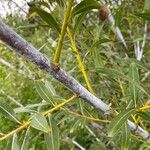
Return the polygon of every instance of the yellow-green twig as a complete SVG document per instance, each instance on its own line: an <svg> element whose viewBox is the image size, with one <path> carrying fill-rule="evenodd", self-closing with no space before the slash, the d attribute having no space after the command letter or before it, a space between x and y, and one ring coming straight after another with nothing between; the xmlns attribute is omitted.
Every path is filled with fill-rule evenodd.
<svg viewBox="0 0 150 150"><path fill-rule="evenodd" d="M82 114L80 114L76 112L70 111L69 109L63 108L63 106L60 107L62 108L59 108L75 116L89 120L93 121L106 123L111 122L109 120L105 120L97 118L86 116ZM71 101L77 97L72 96L71 98L64 102L64 103L68 102L67 103ZM44 115L50 113L49 111L53 111L51 110L53 109L49 110L42 115ZM54 108L58 107L60 105L54 104L53 103ZM63 105L63 103L60 104Z"/></svg>
<svg viewBox="0 0 150 150"><path fill-rule="evenodd" d="M61 53L62 45L63 47L63 42L67 26L70 19L71 10L73 2L73 0L68 0L68 5L66 11L66 12L63 23L61 30L60 37L59 38L57 47L55 52L54 59L53 61L56 66L59 66L59 62Z"/></svg>
<svg viewBox="0 0 150 150"><path fill-rule="evenodd" d="M142 111L148 109L150 109L150 105L146 105L138 109L138 111Z"/></svg>
<svg viewBox="0 0 150 150"><path fill-rule="evenodd" d="M2 137L0 138L0 142L1 141L13 135L14 134L19 132L24 129L30 125L31 121L28 121L22 125L18 128L12 131L7 134L6 134Z"/></svg>
<svg viewBox="0 0 150 150"><path fill-rule="evenodd" d="M73 51L75 52L76 56L79 66L84 78L87 85L89 91L94 94L94 92L91 85L87 76L87 74L85 70L85 68L83 64L80 56L77 48L76 47L75 41L73 36L68 27L67 29L68 37L69 37L72 47Z"/></svg>
<svg viewBox="0 0 150 150"><path fill-rule="evenodd" d="M1 141L13 135L14 134L19 132L24 129L30 125L31 121L30 120L26 122L21 125L21 126L16 129L12 131L7 134L6 134L2 137L0 138L0 142ZM46 114L51 113L56 110L60 108L66 104L70 102L76 98L78 97L75 95L72 96L72 97L67 100L66 100L60 104L57 105L53 108L43 113L43 115L48 115Z"/></svg>
<svg viewBox="0 0 150 150"><path fill-rule="evenodd" d="M64 108L60 108L63 110L78 117L82 118L93 121L98 122L109 123L110 121L109 120L105 120L97 118L87 116L74 112L73 112L69 110Z"/></svg>
<svg viewBox="0 0 150 150"><path fill-rule="evenodd" d="M125 97L125 93L123 85L123 82L119 80L119 85L123 96Z"/></svg>
<svg viewBox="0 0 150 150"><path fill-rule="evenodd" d="M75 95L72 96L72 97L67 100L66 100L60 104L57 105L53 108L43 113L44 116L47 115L47 114L52 112L62 107L66 104L70 102L76 98L78 97Z"/></svg>

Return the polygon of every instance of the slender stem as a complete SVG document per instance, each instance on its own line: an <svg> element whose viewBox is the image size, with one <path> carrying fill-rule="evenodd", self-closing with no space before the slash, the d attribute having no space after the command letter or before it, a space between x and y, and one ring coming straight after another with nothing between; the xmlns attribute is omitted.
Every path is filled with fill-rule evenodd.
<svg viewBox="0 0 150 150"><path fill-rule="evenodd" d="M71 110L64 108L60 108L63 110L75 116L89 120L96 122L100 122L107 123L111 122L111 121L97 118L86 116L85 115L74 112L70 111Z"/></svg>
<svg viewBox="0 0 150 150"><path fill-rule="evenodd" d="M138 109L138 111L147 110L145 109L150 109L150 105L145 106L147 105L144 106Z"/></svg>
<svg viewBox="0 0 150 150"><path fill-rule="evenodd" d="M60 65L59 64L60 57L63 44L63 42L67 26L70 19L71 10L73 2L73 0L69 0L68 3L67 9L66 12L63 23L62 27L61 32L58 43L54 56L54 60L53 61L56 66Z"/></svg>
<svg viewBox="0 0 150 150"><path fill-rule="evenodd" d="M75 95L72 96L72 97L65 101L60 104L57 105L53 108L43 113L44 116L62 107L66 104L70 102L76 98L78 97Z"/></svg>
<svg viewBox="0 0 150 150"><path fill-rule="evenodd" d="M51 75L65 86L79 96L84 100L89 103L97 109L102 111L105 112L106 112L111 109L109 105L108 105L99 98L93 95L76 80L62 69L60 67L58 71L53 65L48 58L41 53L34 47L30 44L24 39L6 25L4 23L0 22L0 40L2 41L13 50L27 58L29 60L37 66L42 70L46 72ZM128 119L128 123L129 125L131 130L145 139L149 140L150 142L150 136L149 132L145 130L139 126L135 125L134 123L129 120Z"/></svg>
<svg viewBox="0 0 150 150"><path fill-rule="evenodd" d="M87 74L85 70L84 64L83 64L80 56L77 48L75 42L74 38L72 34L69 29L68 27L67 30L68 36L72 45L72 48L75 53L79 66L84 78L87 85L89 91L93 94L94 94L94 92L91 85L87 76Z"/></svg>
<svg viewBox="0 0 150 150"><path fill-rule="evenodd" d="M16 129L12 131L0 138L0 142L1 141L11 136L16 133L20 132L21 131L30 125L31 121L27 121L27 122L23 124L23 125Z"/></svg>
<svg viewBox="0 0 150 150"><path fill-rule="evenodd" d="M67 110L64 108L62 108L62 107L72 101L78 97L75 95L72 96L72 97L67 100L66 100L63 102L59 104L54 106L53 108L48 110L49 111L46 111L41 115L45 116L49 114L50 113L51 113L56 110L61 108L62 109L70 113L71 114L78 116L82 118L83 118L94 121L99 122L107 123L111 121L107 120L102 120L98 118L95 118L82 115L76 113L69 110ZM11 136L16 133L20 132L21 131L29 126L30 126L31 122L29 119L28 121L24 123L19 127L16 129L12 131L7 134L6 134L2 137L0 138L0 142L1 141Z"/></svg>
<svg viewBox="0 0 150 150"><path fill-rule="evenodd" d="M20 132L21 131L27 127L30 126L31 122L29 119L28 121L24 123L19 127L16 129L12 131L7 134L6 134L2 137L0 138L0 142L1 141L11 136L16 133ZM56 110L60 108L70 102L76 98L78 97L75 95L72 96L72 97L65 101L55 106L54 108L50 109L42 114L43 115L45 116L46 115L49 113L51 113Z"/></svg>

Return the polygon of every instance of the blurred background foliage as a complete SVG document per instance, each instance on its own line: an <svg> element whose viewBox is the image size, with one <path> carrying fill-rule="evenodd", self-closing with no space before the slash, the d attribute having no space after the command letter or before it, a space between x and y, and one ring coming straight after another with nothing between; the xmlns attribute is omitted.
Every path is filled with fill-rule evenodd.
<svg viewBox="0 0 150 150"><path fill-rule="evenodd" d="M99 20L98 15L98 10L85 12L87 13L83 15L82 23L79 23L79 15L74 16L70 23L70 27L76 39L76 44L83 62L91 84L96 95L107 103L112 105L112 108L120 112L121 111L126 108L131 101L133 94L131 88L132 82L130 82L132 65L134 63L138 71L136 75L140 89L136 87L137 93L136 92L137 106L139 107L143 106L149 99L149 93L150 86L149 82L150 76L150 59L149 46L150 48L149 26L147 28L147 35L145 41L144 52L141 61L136 60L134 45L137 41L143 43L144 27L146 22L150 22L137 15L144 12L145 0L124 0L112 1L110 0L105 3L110 6L110 9L116 21L116 25L120 28L129 49L125 49L121 43L116 38L114 33L106 20L104 21ZM9 104L16 112L20 120L27 120L33 112L17 112L17 109L26 106L31 107L32 110L39 112L47 109L49 105L41 105L42 99L39 95L34 84L34 80L41 79L44 81L49 81L54 88L57 94L63 99L69 98L72 94L68 89L64 87L50 76L44 73L25 59L11 50L2 43L0 43L0 99L1 101ZM45 10L53 16L60 27L61 27L64 16L66 4L67 0L32 0L24 3L29 6L29 11L24 10L24 7L19 8L15 1L9 0L8 2L9 6L14 5L18 10L14 13L8 13L5 17L1 17L1 20L14 29L17 33L21 35L29 42L33 44L36 48L50 59L52 60L58 39L58 33L47 24L38 14L33 11L33 7ZM120 135L112 139L107 136L107 124L95 122L78 117L62 110L60 110L53 113L55 120L60 131L60 149L63 150L79 149L84 150L97 150L101 149L120 150ZM65 70L86 87L84 80L74 53L71 48L71 45L67 35L65 38L62 52L61 63L61 67ZM107 116L96 110L91 106L80 99L78 99L66 106L70 110L88 116L92 116L96 118L102 118L106 120ZM36 149L37 150L46 149L46 146L43 133L31 128L29 149L32 150ZM137 136L131 134L131 139L129 149L137 149L144 150L150 148L149 144ZM18 127L18 125L0 115L0 131L6 133ZM149 121L142 120L138 123L148 131L150 131ZM9 149L9 145L8 139L0 143L0 149ZM20 145L25 134L25 130L17 135ZM32 108L33 104L38 104L40 105ZM7 66L4 62L4 60L11 65ZM74 7L78 2L74 1ZM19 73L20 69L23 73ZM19 13L24 11L24 13Z"/></svg>

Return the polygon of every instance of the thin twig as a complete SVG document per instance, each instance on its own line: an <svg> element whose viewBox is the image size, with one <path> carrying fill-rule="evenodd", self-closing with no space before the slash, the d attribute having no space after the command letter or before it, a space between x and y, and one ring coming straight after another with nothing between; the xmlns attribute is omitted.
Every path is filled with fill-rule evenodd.
<svg viewBox="0 0 150 150"><path fill-rule="evenodd" d="M91 85L86 72L85 69L84 65L82 61L77 48L75 42L75 40L70 30L69 29L68 27L67 29L68 37L69 37L72 47L73 50L76 56L79 66L85 80L88 90L93 94L94 94L94 92Z"/></svg>
<svg viewBox="0 0 150 150"><path fill-rule="evenodd" d="M11 136L16 133L20 132L21 131L29 126L30 126L31 122L31 120L28 120L28 121L24 123L19 127L16 129L12 131L7 134L6 134L2 137L0 138L0 142L1 141ZM66 100L63 102L57 105L51 109L50 109L47 111L43 113L41 114L45 116L46 116L50 113L54 112L54 111L59 109L63 106L67 104L78 97L76 95L75 96L74 94L72 97L67 100Z"/></svg>
<svg viewBox="0 0 150 150"><path fill-rule="evenodd" d="M92 94L86 89L77 81L63 70L63 69L60 68L58 69L54 66L53 65L48 58L41 53L35 48L31 45L26 42L25 40L12 30L6 25L4 23L0 22L0 38L4 43L10 47L15 51L18 53L19 53L28 59L36 65L42 70L50 74L56 79L59 81L69 89L73 91L76 94L92 105L96 108L104 112L110 110L110 106L104 103L103 101ZM128 123L130 127L130 129L139 135L146 139L150 140L150 136L148 132L139 126L137 126L132 122L128 120Z"/></svg>
<svg viewBox="0 0 150 150"><path fill-rule="evenodd" d="M67 27L70 20L71 8L72 8L73 0L68 0L68 5L66 11L66 12L63 23L61 31L59 41L58 39L58 43L55 53L54 58L53 62L54 61L53 63L57 66L59 65L59 62L62 48L63 44L64 37L66 32Z"/></svg>

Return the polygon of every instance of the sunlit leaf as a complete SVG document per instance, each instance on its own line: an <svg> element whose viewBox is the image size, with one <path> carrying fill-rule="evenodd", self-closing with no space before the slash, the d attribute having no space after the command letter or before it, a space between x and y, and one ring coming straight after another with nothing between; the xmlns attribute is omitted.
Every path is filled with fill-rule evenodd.
<svg viewBox="0 0 150 150"><path fill-rule="evenodd" d="M18 122L19 124L19 120L18 120L16 115L13 109L7 104L0 101L0 113L2 114L7 118L15 122Z"/></svg>
<svg viewBox="0 0 150 150"><path fill-rule="evenodd" d="M54 88L50 82L46 81L45 80L45 85L49 92L50 92L52 96L56 96L56 92Z"/></svg>
<svg viewBox="0 0 150 150"><path fill-rule="evenodd" d="M60 143L59 142L59 127L58 129L57 124L54 119L50 114L49 116L49 123L51 131L47 133L45 133L45 139L46 145L48 150L50 149L51 150L59 150Z"/></svg>
<svg viewBox="0 0 150 150"><path fill-rule="evenodd" d="M124 110L120 113L114 118L113 119L109 125L108 130L108 136L111 137L115 136L117 133L118 135L118 133L123 125L124 125L125 121L127 121L127 120L134 111L134 109L126 109Z"/></svg>
<svg viewBox="0 0 150 150"><path fill-rule="evenodd" d="M100 8L100 4L95 0L84 0L82 1L77 5L73 8L73 15L76 15L80 13L94 9L99 9Z"/></svg>
<svg viewBox="0 0 150 150"><path fill-rule="evenodd" d="M150 0L145 0L144 5L144 11L150 11Z"/></svg>
<svg viewBox="0 0 150 150"><path fill-rule="evenodd" d="M35 86L37 91L41 97L41 98L50 103L53 104L53 100L52 102L53 98L53 97L55 93L53 87L52 89L52 85L49 85L51 84L46 82L46 86L45 83L42 81L35 81Z"/></svg>
<svg viewBox="0 0 150 150"><path fill-rule="evenodd" d="M12 150L20 150L20 147L18 143L18 139L16 133L15 133L12 138L11 149Z"/></svg>
<svg viewBox="0 0 150 150"><path fill-rule="evenodd" d="M93 54L94 66L96 70L100 68L98 67L103 67L104 66L102 57L100 53L97 49L98 48L93 47L92 54Z"/></svg>
<svg viewBox="0 0 150 150"><path fill-rule="evenodd" d="M58 4L62 7L63 7L65 2L62 0L56 0ZM52 0L48 0L50 1Z"/></svg>
<svg viewBox="0 0 150 150"><path fill-rule="evenodd" d="M150 97L150 95L143 87L139 85L139 83L133 81L132 78L131 78L123 73L122 71L118 69L117 71L117 69L109 68L104 67L103 69L103 67L100 67L96 69L100 72L99 73L103 74L102 73L107 75L111 78L117 78L122 79L129 82L133 84L138 88L149 97Z"/></svg>
<svg viewBox="0 0 150 150"><path fill-rule="evenodd" d="M122 15L123 11L123 8L121 7L119 7L116 12L115 17L115 25L118 26L119 26L122 18L123 13Z"/></svg>
<svg viewBox="0 0 150 150"><path fill-rule="evenodd" d="M11 145L12 141L12 138L8 138L7 142L5 146L5 150L11 150L11 146L13 145Z"/></svg>
<svg viewBox="0 0 150 150"><path fill-rule="evenodd" d="M48 3L43 1L34 1L36 2L32 1L28 3L29 7L39 7L43 6L49 9L50 9L50 7Z"/></svg>
<svg viewBox="0 0 150 150"><path fill-rule="evenodd" d="M30 140L29 142L30 138L30 129L29 127L26 131L26 132L24 136L23 143L22 141L21 149L19 150L28 150L29 148L28 149L29 144Z"/></svg>
<svg viewBox="0 0 150 150"><path fill-rule="evenodd" d="M133 101L135 107L136 107L138 98L139 90L137 86L136 87L135 82L136 84L140 84L139 77L138 69L136 65L137 64L133 62L130 64L129 73L129 78L131 78L133 82L129 82L129 90L131 97L131 98Z"/></svg>
<svg viewBox="0 0 150 150"><path fill-rule="evenodd" d="M38 130L48 133L50 130L49 126L45 117L42 115L38 113L36 114L32 117L31 124L32 127Z"/></svg>
<svg viewBox="0 0 150 150"><path fill-rule="evenodd" d="M34 11L49 25L49 27L54 29L59 33L60 33L60 29L57 23L51 14L47 12L44 10L34 7Z"/></svg>
<svg viewBox="0 0 150 150"><path fill-rule="evenodd" d="M84 19L85 19L85 15L86 17L87 12L83 12L85 13L81 13L76 19L74 29L73 31L75 35L77 31L78 31L82 24Z"/></svg>
<svg viewBox="0 0 150 150"><path fill-rule="evenodd" d="M122 133L122 135L121 139L122 137L121 142L121 150L128 150L129 149L130 141L130 129L128 123L127 125L127 121L123 126Z"/></svg>
<svg viewBox="0 0 150 150"><path fill-rule="evenodd" d="M148 112L137 112L136 114L142 118L146 121L150 121L150 113Z"/></svg>
<svg viewBox="0 0 150 150"><path fill-rule="evenodd" d="M101 39L95 42L92 46L92 47L96 47L104 43L111 42L113 41L109 39L104 38L106 39Z"/></svg>

